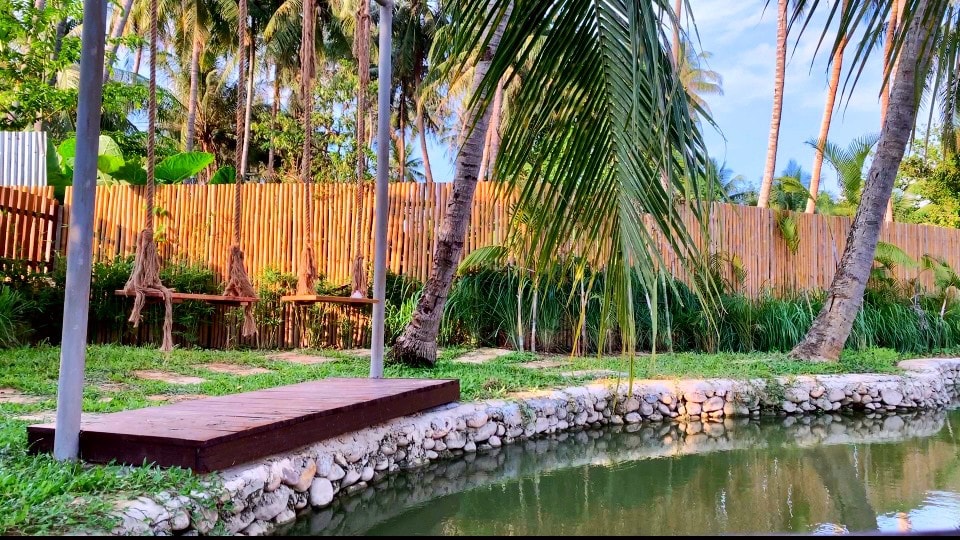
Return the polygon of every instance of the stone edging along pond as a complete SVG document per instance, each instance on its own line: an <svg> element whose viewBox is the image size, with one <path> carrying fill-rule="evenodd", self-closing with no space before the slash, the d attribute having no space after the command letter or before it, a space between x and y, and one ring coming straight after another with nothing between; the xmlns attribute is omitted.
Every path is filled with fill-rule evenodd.
<svg viewBox="0 0 960 540"><path fill-rule="evenodd" d="M529 393L511 399L454 404L392 421L211 475L211 491L187 496L164 493L125 502L118 507L121 523L113 534L207 534L215 529L232 534L263 535L295 520L298 513L329 506L338 495L357 492L401 469L420 467L436 460L492 449L517 441L565 431L612 425L668 422L686 424L682 434L692 442L699 438L723 436L722 422L731 417L758 417L762 414L795 415L857 410L875 418L881 414L944 407L952 401L960 384L960 358L901 361L902 375L859 374L782 377L775 380L734 380L636 381L631 392L627 392L627 382L599 384Z"/></svg>

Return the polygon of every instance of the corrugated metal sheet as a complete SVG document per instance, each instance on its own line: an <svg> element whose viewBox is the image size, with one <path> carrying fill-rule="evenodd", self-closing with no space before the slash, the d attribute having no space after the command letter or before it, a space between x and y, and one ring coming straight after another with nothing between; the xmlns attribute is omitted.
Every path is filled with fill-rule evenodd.
<svg viewBox="0 0 960 540"><path fill-rule="evenodd" d="M15 186L38 187L47 185L46 157L47 141L46 132L6 132L0 131L0 186Z"/></svg>

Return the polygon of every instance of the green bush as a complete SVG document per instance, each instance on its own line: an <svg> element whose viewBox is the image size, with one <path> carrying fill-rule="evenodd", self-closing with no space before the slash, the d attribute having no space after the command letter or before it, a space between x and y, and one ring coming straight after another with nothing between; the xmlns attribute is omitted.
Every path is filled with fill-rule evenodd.
<svg viewBox="0 0 960 540"><path fill-rule="evenodd" d="M11 348L22 344L29 334L30 328L27 322L27 317L32 308L32 304L18 291L3 284L0 288L0 348Z"/></svg>

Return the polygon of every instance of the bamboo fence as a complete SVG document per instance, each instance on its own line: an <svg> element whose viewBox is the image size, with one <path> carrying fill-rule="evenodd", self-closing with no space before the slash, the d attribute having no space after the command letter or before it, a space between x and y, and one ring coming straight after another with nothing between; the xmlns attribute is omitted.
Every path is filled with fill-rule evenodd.
<svg viewBox="0 0 960 540"><path fill-rule="evenodd" d="M343 183L314 185L314 216L304 216L305 190L301 184L248 184L243 186L242 244L249 272L256 281L267 269L294 274L303 242L306 219L313 219L319 272L333 285L349 284L352 255L359 249L368 265L372 264L373 190L366 186L356 206L356 185ZM779 230L775 210L714 203L709 220L709 243L697 233L701 246L738 262L746 276L737 288L751 297L770 291L777 293L828 288L833 277L851 224L851 218L795 214L800 245L792 253ZM231 237L234 186L175 185L158 187L156 196L158 245L163 261L186 261L208 265L221 277L225 274ZM390 207L388 225L387 269L423 281L430 275L437 236L452 190L450 184L395 183L389 186ZM31 196L26 190L0 189L0 257L26 258L41 266L49 262L54 250L66 251L65 231L72 194L67 188L64 207L59 210L48 187L37 193L45 197ZM144 187L97 187L93 254L96 261L107 261L134 253L136 235L144 223ZM945 259L954 269L960 270L960 230L892 222L883 226L881 240L896 245L916 259L928 254ZM463 253L504 241L508 230L510 202L499 196L496 183L479 182ZM344 330L333 318L324 334L339 335L335 342L365 341L365 316L332 308L329 313L351 318L350 331ZM270 329L266 345L283 346L302 341L287 309L279 326ZM897 268L894 275L900 279L918 278L925 287L933 286L932 274L916 268ZM685 263L674 256L660 237L661 249L668 271L683 278ZM209 346L219 346L231 339L226 331L204 331L211 335L202 341ZM685 221L692 226L692 216L684 214Z"/></svg>

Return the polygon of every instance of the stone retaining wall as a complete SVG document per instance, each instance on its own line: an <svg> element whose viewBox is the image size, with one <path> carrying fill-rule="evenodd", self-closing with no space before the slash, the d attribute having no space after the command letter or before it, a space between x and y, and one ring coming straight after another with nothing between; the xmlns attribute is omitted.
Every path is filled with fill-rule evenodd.
<svg viewBox="0 0 960 540"><path fill-rule="evenodd" d="M338 495L357 492L402 468L420 467L438 459L456 457L547 434L613 425L638 426L645 424L669 430L682 429L686 453L698 452L696 441L719 444L730 420L770 414L793 416L852 410L866 412L866 419L877 419L889 413L942 408L951 402L960 383L960 359L901 361L902 375L838 375L783 377L773 381L738 381L722 379L678 381L636 381L630 393L625 385L601 384L525 394L514 399L457 404L406 417L212 475L210 493L194 493L189 496L162 494L127 502L120 506L121 523L115 534L205 534L214 531L262 536L294 521L300 511L329 506Z"/></svg>

